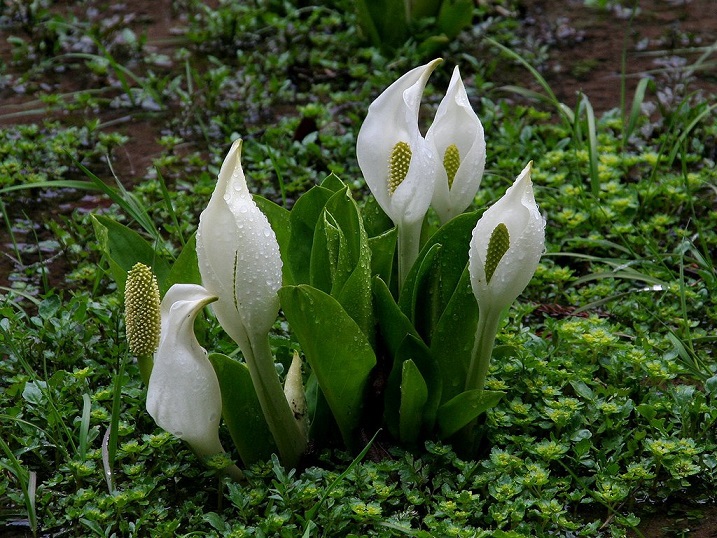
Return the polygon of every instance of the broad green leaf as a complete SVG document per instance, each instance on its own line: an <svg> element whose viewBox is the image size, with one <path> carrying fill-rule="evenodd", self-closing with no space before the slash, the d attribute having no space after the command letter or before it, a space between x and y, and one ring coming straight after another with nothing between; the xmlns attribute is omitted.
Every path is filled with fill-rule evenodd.
<svg viewBox="0 0 717 538"><path fill-rule="evenodd" d="M351 196L347 187L343 187L328 200L324 209L324 218L317 223L311 257L311 284L336 298L346 311L360 327L369 340L373 342L373 313L371 297L371 252L368 244L368 240L357 205Z"/></svg>
<svg viewBox="0 0 717 538"><path fill-rule="evenodd" d="M280 253L283 264L283 284L290 285L294 283L291 271L291 267L287 258L291 233L290 212L284 208L267 199L257 195L253 195L253 199L261 211L266 215L271 227L275 234L279 245Z"/></svg>
<svg viewBox="0 0 717 538"><path fill-rule="evenodd" d="M440 228L424 245L415 264L409 273L401 293L399 306L413 322L426 343L431 341L433 332L447 305L451 299L462 276L468 260L469 245L475 225L479 217L478 211L459 215ZM439 244L441 249L436 250Z"/></svg>
<svg viewBox="0 0 717 538"><path fill-rule="evenodd" d="M185 244L179 255L173 263L167 278L167 289L176 283L184 283L201 284L201 276L199 271L196 250L196 234L193 234Z"/></svg>
<svg viewBox="0 0 717 538"><path fill-rule="evenodd" d="M290 227L291 231L286 254L285 265L288 269L294 284L308 284L310 280L310 266L308 262L311 257L315 229L326 203L334 194L331 190L318 186L314 186L299 198L290 213Z"/></svg>
<svg viewBox="0 0 717 538"><path fill-rule="evenodd" d="M380 277L384 282L391 283L397 238L397 229L394 227L377 236L369 237L368 242L371 252L371 274Z"/></svg>
<svg viewBox="0 0 717 538"><path fill-rule="evenodd" d="M376 47L386 51L391 50L403 44L408 37L408 26L405 13L404 0L357 0L355 4L359 25L364 35Z"/></svg>
<svg viewBox="0 0 717 538"><path fill-rule="evenodd" d="M341 434L327 401L320 388L315 374L312 372L309 376L306 383L305 390L307 401L307 407L310 425L309 438L315 442L318 447L337 446L341 445Z"/></svg>
<svg viewBox="0 0 717 538"><path fill-rule="evenodd" d="M392 221L379 205L375 198L371 196L366 199L361 209L361 213L366 231L369 237L375 237L383 234L389 230L396 227Z"/></svg>
<svg viewBox="0 0 717 538"><path fill-rule="evenodd" d="M451 42L445 34L441 34L439 35L432 35L423 40L417 47L417 52L423 57L434 57Z"/></svg>
<svg viewBox="0 0 717 538"><path fill-rule="evenodd" d="M400 393L401 391L400 416L400 438L401 442L410 445L415 444L420 435L423 422L423 412L428 396L428 389L421 373L413 361L409 359L404 362L402 368Z"/></svg>
<svg viewBox="0 0 717 538"><path fill-rule="evenodd" d="M443 383L442 402L449 400L464 390L468 368L474 344L478 320L478 306L470 282L470 276L466 265L460 280L433 331L430 347L432 354L440 368Z"/></svg>
<svg viewBox="0 0 717 538"><path fill-rule="evenodd" d="M464 28L468 26L472 23L473 14L474 0L443 0L437 20L437 27L450 39L455 38L460 32Z"/></svg>
<svg viewBox="0 0 717 538"><path fill-rule="evenodd" d="M382 339L386 346L391 357L396 355L402 343L408 334L420 339L419 335L408 318L399 307L396 303L385 282L378 277L373 277L373 285L374 301L377 317L377 321Z"/></svg>
<svg viewBox="0 0 717 538"><path fill-rule="evenodd" d="M386 383L385 400L385 418L391 432L395 435L400 435L401 423L400 413L403 406L403 372L406 362L410 361L419 370L426 387L426 398L422 405L421 422L426 431L432 431L435 423L437 410L441 397L441 374L436 362L423 342L415 336L407 335L401 343L393 359L393 366Z"/></svg>
<svg viewBox="0 0 717 538"><path fill-rule="evenodd" d="M345 444L352 449L357 448L355 431L360 422L365 390L370 373L376 363L374 351L361 329L334 297L307 285L282 287L278 292L284 313L298 340L340 429Z"/></svg>
<svg viewBox="0 0 717 538"><path fill-rule="evenodd" d="M138 261L151 268L157 278L159 288L162 295L167 289L169 267L166 261L157 255L154 248L136 232L112 219L102 215L92 215L92 221L98 242L110 265L110 269L120 292L123 294L127 273Z"/></svg>
<svg viewBox="0 0 717 538"><path fill-rule="evenodd" d="M217 353L211 353L208 357L213 366L219 381L222 397L222 415L239 454L244 464L249 465L256 462L269 460L272 453L277 453L277 449L265 419L251 379L248 367L244 364L225 355Z"/></svg>
<svg viewBox="0 0 717 538"><path fill-rule="evenodd" d="M435 306L428 310L420 310L421 305L426 306L426 301L436 301L434 290L430 289L434 282L432 275L438 268L438 257L443 245L433 243L426 252L422 251L406 279L399 298L399 305L401 309L409 318L423 338L430 338L430 334L422 330L422 326L425 319L431 316Z"/></svg>
<svg viewBox="0 0 717 538"><path fill-rule="evenodd" d="M484 412L498 404L505 393L500 391L493 391L476 389L461 393L445 403L438 408L437 420L439 429L439 438L446 439L470 423Z"/></svg>
<svg viewBox="0 0 717 538"><path fill-rule="evenodd" d="M339 290L344 284L352 269L352 265L346 238L333 216L325 210L324 211L316 226L310 262L310 285L327 293L335 296L334 289Z"/></svg>
<svg viewBox="0 0 717 538"><path fill-rule="evenodd" d="M334 192L344 189L346 186L342 180L332 172L320 183L321 187L328 189Z"/></svg>

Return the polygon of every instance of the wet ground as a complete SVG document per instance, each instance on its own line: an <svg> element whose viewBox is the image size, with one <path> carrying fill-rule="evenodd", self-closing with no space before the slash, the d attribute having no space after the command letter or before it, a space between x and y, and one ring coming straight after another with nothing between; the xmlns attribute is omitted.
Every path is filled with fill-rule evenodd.
<svg viewBox="0 0 717 538"><path fill-rule="evenodd" d="M717 3L713 0L641 0L636 10L616 4L607 8L587 7L582 0L525 0L514 15L522 21L520 30L528 48L533 48L542 73L560 100L574 107L580 91L585 93L598 113L620 106L623 95L623 79L628 103L640 78L648 76L656 80L658 84L648 92L647 100L661 100L679 99L693 91L717 94L717 53L705 53L706 48L717 44ZM119 177L141 177L161 151L158 140L162 134L162 115L157 113L134 116L112 110L100 112L100 122L113 122L112 128L129 136L129 142L113 155L113 166ZM179 28L183 23L180 13L172 10L172 0L126 0L113 8L110 16L122 17L127 26L147 35L147 46L158 53L169 52L176 46ZM644 536L654 538L685 536L700 538L717 537L717 509L691 510L673 507L654 507L654 515L644 517L640 530ZM12 88L0 89L0 126L41 120L44 114L27 113L39 107L35 95ZM66 199L44 200L28 217L39 222L57 214L67 214L80 204L89 208L102 202L101 197L90 195L78 200L75 194ZM12 285L7 276L19 269L12 253L10 238L4 225L0 229L0 286ZM63 78L62 73L56 73L46 81L47 90L67 92L82 89L87 81L77 77ZM7 33L0 29L0 57L7 68L12 69ZM15 239L19 244L36 242L32 230L16 230ZM520 72L521 79L508 82L539 88L526 72ZM10 218L22 218L26 207L7 207ZM99 2L89 1L82 9L91 9ZM59 259L56 273L62 274L63 268ZM701 60L699 69L688 69ZM46 231L38 230L40 242Z"/></svg>
<svg viewBox="0 0 717 538"><path fill-rule="evenodd" d="M632 98L636 85L641 78L650 77L656 81L656 86L651 92L654 97L656 91L702 91L708 94L717 92L717 19L717 3L713 0L640 0L636 2L607 2L615 6L610 8L593 8L585 6L586 2L578 0L523 0L524 12L522 16L526 22L526 37L538 43L550 43L547 62L542 72L559 99L571 106L575 106L577 92L583 92L588 96L596 112L608 110L620 106L623 56L628 104ZM708 47L714 47L703 63L703 67L690 72L689 67L695 64ZM685 88L674 88L685 83ZM624 6L637 5L635 9Z"/></svg>
<svg viewBox="0 0 717 538"><path fill-rule="evenodd" d="M581 91L588 96L596 113L619 107L624 88L628 106L639 79L648 76L658 81L648 92L646 100L661 101L678 101L691 91L717 92L716 53L707 54L701 69L690 70L706 47L717 44L717 6L714 0L641 0L634 10L609 1L610 7L587 7L587 0L523 0L515 11L507 14L522 22L518 30L525 52L533 55L532 64L537 65L560 100L574 108ZM182 42L182 28L187 24L173 0L127 0L108 9L102 2L92 0L78 7L72 2L57 2L51 8L64 16L75 13L79 20L108 18L115 25L132 29L136 34L146 36L146 51L170 55ZM116 131L129 137L129 141L111 155L114 173L124 181L142 178L162 149L159 142L167 112L154 111L150 108L147 113L137 114L104 108L98 111L97 118L107 131ZM0 126L43 120L46 116L34 90L46 93L68 93L97 86L97 81L76 71L50 70L38 88L0 86ZM35 191L27 197L6 207L11 221L39 222L70 213L76 204L89 208L104 202L101 196L68 194L57 199L34 202ZM55 265L49 276L51 284L61 284L64 268L56 247L49 245L48 250L22 260L24 267L11 253L11 240L5 226L1 226L0 239L4 252L0 259L0 286L12 285L7 276L14 272L28 272L27 266L53 257ZM42 244L52 236L45 228L25 225L14 230L14 240L21 246ZM514 67L502 83L540 88L522 67ZM13 69L9 33L0 28L0 58L8 71ZM103 162L93 164L93 172L108 179L112 175ZM61 111L52 115L71 123L83 122L84 118L64 117ZM99 88L108 96L122 93L121 88ZM495 14L506 14L495 3ZM480 0L492 6L491 0Z"/></svg>

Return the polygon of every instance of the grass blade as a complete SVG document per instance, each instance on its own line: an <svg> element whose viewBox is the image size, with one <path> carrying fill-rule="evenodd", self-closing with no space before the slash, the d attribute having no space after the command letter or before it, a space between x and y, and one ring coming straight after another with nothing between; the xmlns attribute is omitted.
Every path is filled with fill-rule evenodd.
<svg viewBox="0 0 717 538"><path fill-rule="evenodd" d="M156 167L157 176L159 181L164 202L171 219L174 225L182 247L187 243L181 231L176 213L174 209L166 183L159 169Z"/></svg>
<svg viewBox="0 0 717 538"><path fill-rule="evenodd" d="M590 175L591 192L596 199L599 197L600 189L600 184L598 166L598 150L596 124L594 110L587 96L583 93L581 101L581 105L585 107L588 132L589 171Z"/></svg>
<svg viewBox="0 0 717 538"><path fill-rule="evenodd" d="M90 422L91 402L89 394L85 393L83 396L83 411L80 425L79 442L79 453L80 459L84 460L87 454L88 442L88 438Z"/></svg>
<svg viewBox="0 0 717 538"><path fill-rule="evenodd" d="M636 126L637 121L641 114L641 109L648 86L651 81L647 78L643 78L639 82L635 91L631 107L630 114L627 120L622 139L623 151Z"/></svg>
<svg viewBox="0 0 717 538"><path fill-rule="evenodd" d="M548 101L554 106L560 115L571 128L575 119L573 111L563 103L559 101L547 82L543 76L526 60L521 56L507 47L490 38L485 37L485 40L518 62L526 68L546 93Z"/></svg>
<svg viewBox="0 0 717 538"><path fill-rule="evenodd" d="M10 463L9 465L0 462L0 468L4 469L15 476L19 483L21 489L30 527L34 536L37 536L37 516L35 507L36 473L27 471L22 465L8 445L1 437L0 440L0 447L8 459Z"/></svg>

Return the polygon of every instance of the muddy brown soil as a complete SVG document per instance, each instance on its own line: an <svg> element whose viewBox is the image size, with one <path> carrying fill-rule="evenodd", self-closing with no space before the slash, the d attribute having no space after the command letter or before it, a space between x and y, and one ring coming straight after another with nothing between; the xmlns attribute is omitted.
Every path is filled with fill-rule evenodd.
<svg viewBox="0 0 717 538"><path fill-rule="evenodd" d="M689 67L697 62L706 47L717 47L717 3L713 0L641 0L634 2L607 2L615 6L610 8L589 7L583 0L523 0L521 16L526 38L538 45L549 44L548 59L540 70L559 99L572 107L577 103L579 91L587 95L596 112L603 112L620 106L623 78L626 84L628 105L640 78L653 78L656 83L653 91L674 91L679 84L688 84L676 90L684 93L699 90L707 95L717 93L717 49L705 59L704 68L690 72ZM625 58L624 75L622 71L623 54Z"/></svg>
<svg viewBox="0 0 717 538"><path fill-rule="evenodd" d="M542 73L559 99L574 108L581 92L587 95L596 112L601 113L621 105L624 79L626 98L629 104L639 79L647 76L655 80L655 86L648 91L648 99L656 99L659 91L662 99L680 98L692 91L701 91L708 95L717 93L716 51L704 58L705 69L690 70L703 52L694 49L717 45L717 2L713 0L640 0L633 11L626 2L607 8L587 7L585 0L523 0L515 15L521 22L519 31L526 43L532 43ZM88 0L81 5L84 10L105 10L112 16L126 17L127 25L139 35L146 35L148 49L170 55L181 38L182 15L172 9L173 0L129 0L109 5L106 1ZM120 178L141 178L161 150L158 140L162 135L163 117L161 113L127 115L116 111L99 111L101 123L113 122L113 129L129 136L129 142L111 156L114 170ZM665 512L644 517L640 529L643 536L654 538L689 536L696 538L717 538L717 508L703 510L701 519L689 519ZM0 89L0 127L41 120L43 115L26 113L37 107L36 94L8 87ZM47 78L41 90L46 93L58 92L65 93L86 88L91 80L75 72L58 71ZM8 275L19 268L12 256L12 245L5 227L0 226L0 286L11 286ZM68 213L80 204L100 203L100 197L90 198L52 208L51 212L30 216L41 220ZM12 72L11 50L7 40L11 34L0 28L0 61ZM525 72L520 72L520 84L541 90ZM65 266L53 265L54 281L60 283ZM59 0L53 9L77 9L73 3ZM18 241L33 242L32 233L15 236ZM22 208L16 208L18 216L22 214ZM517 79L505 83L518 84ZM624 74L621 66L624 53Z"/></svg>

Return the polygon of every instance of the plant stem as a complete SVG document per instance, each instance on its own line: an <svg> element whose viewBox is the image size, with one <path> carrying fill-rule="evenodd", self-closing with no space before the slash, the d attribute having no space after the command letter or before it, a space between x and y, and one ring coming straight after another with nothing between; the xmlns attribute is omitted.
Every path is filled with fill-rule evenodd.
<svg viewBox="0 0 717 538"><path fill-rule="evenodd" d="M474 346L465 386L465 391L476 389L483 390L487 374L497 332L500 318L500 310L490 309L484 309L479 312L479 317Z"/></svg>
<svg viewBox="0 0 717 538"><path fill-rule="evenodd" d="M303 434L285 397L274 363L269 342L268 334L264 335L249 335L250 349L243 350L252 380L266 421L278 448L280 457L284 465L288 467L295 467L306 448L307 440Z"/></svg>
<svg viewBox="0 0 717 538"><path fill-rule="evenodd" d="M141 356L136 356L137 360L141 379L144 385L147 386L149 385L149 381L153 367L153 355L143 355Z"/></svg>
<svg viewBox="0 0 717 538"><path fill-rule="evenodd" d="M398 248L399 256L398 260L399 282L399 290L401 289L407 276L418 256L419 252L420 238L422 226L422 220L415 223L404 224L398 228Z"/></svg>

